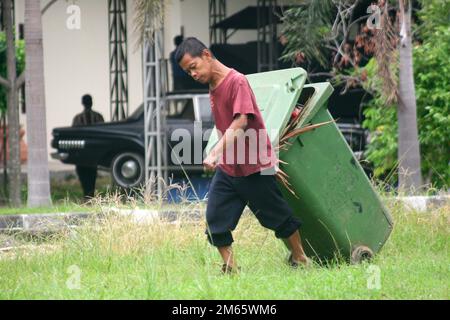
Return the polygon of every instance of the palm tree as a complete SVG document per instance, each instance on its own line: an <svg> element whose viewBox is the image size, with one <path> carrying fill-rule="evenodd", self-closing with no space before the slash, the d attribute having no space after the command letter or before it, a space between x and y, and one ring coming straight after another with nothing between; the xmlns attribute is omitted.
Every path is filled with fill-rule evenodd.
<svg viewBox="0 0 450 320"><path fill-rule="evenodd" d="M13 206L17 207L21 205L21 179L20 181L21 172L19 134L20 127L19 120L19 115L17 99L17 88L21 87L18 83L17 78L15 42L14 37L12 13L12 0L2 0L3 8L3 15L6 32L7 46L7 71L8 75L7 79L0 78L0 83L8 89L8 142L10 150L10 155L8 164L10 193L9 195L11 203Z"/></svg>
<svg viewBox="0 0 450 320"><path fill-rule="evenodd" d="M134 20L134 26L135 32L138 36L138 46L143 45L146 39L152 41L153 41L154 37L154 32L159 29L163 27L164 10L165 6L164 0L135 0L135 10L136 12Z"/></svg>
<svg viewBox="0 0 450 320"><path fill-rule="evenodd" d="M417 110L414 79L411 32L411 22L412 0L399 0L399 7L401 22L399 53L399 82L398 99L399 103L398 112L398 134L399 188L407 192L413 189L419 189L422 184L421 165L417 120Z"/></svg>
<svg viewBox="0 0 450 320"><path fill-rule="evenodd" d="M157 60L161 49L160 43L163 26L165 0L135 0L135 9L136 12L134 21L135 29L139 40L135 47L143 49L145 60L143 66L144 84L145 116L147 120L151 120L149 125L146 120L145 137L145 142L146 156L145 163L146 195L152 195L155 190L158 197L162 197L162 184L165 174L161 169L165 147L165 142L161 135L147 136L148 129L161 131L161 122L160 115L157 110L154 114L152 108L161 108L158 104L159 99L153 102L148 102L147 95L151 93L158 95L160 94L160 83L155 82L155 79L149 79L155 76L160 72L158 65L160 61L156 61L156 65L147 64L147 59L151 57ZM149 172L147 171L150 164L151 160L148 156L148 150L155 150L156 159L150 157L156 161L157 170Z"/></svg>
<svg viewBox="0 0 450 320"><path fill-rule="evenodd" d="M27 114L27 136L29 149L28 162L28 206L32 207L41 206L47 206L51 205L47 148L46 141L46 121L45 98L44 66L43 51L42 22L41 17L40 0L27 0L25 3L25 34L26 56L26 92Z"/></svg>

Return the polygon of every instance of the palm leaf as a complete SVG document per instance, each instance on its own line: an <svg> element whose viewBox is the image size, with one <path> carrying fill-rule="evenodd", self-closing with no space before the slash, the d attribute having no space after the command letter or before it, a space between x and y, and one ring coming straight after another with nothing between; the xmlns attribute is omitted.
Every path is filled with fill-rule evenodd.
<svg viewBox="0 0 450 320"><path fill-rule="evenodd" d="M296 4L299 5L285 11L282 20L283 24L282 28L282 32L286 37L288 41L283 56L279 59L288 60L294 60L297 52L303 52L309 61L316 59L322 65L326 67L328 60L324 47L326 42L330 35L332 28L332 15L334 7L332 0L298 0L296 1L289 1L290 4Z"/></svg>
<svg viewBox="0 0 450 320"><path fill-rule="evenodd" d="M163 27L164 19L164 11L165 9L164 0L135 0L134 3L135 7L134 28L134 33L137 35L138 41L137 45L140 46L146 41L153 43L154 39L154 33Z"/></svg>
<svg viewBox="0 0 450 320"><path fill-rule="evenodd" d="M307 126L305 127L296 129L291 131L287 133L282 137L280 141L282 145L285 141L286 141L293 137L295 137L306 132L310 131L325 125L328 124L336 122L334 121L336 120L332 120L330 121L324 122Z"/></svg>

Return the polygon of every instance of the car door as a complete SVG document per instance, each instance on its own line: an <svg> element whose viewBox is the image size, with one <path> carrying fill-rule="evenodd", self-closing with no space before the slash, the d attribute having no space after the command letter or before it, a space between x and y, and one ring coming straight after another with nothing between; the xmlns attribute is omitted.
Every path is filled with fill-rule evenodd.
<svg viewBox="0 0 450 320"><path fill-rule="evenodd" d="M209 94L202 94L194 98L194 105L196 113L195 133L194 137L196 149L195 149L197 153L200 148L199 146L201 143L201 154L200 165L204 157L204 152L206 147L208 143L209 138L213 130L214 126L211 109L210 103L210 99ZM196 153L195 163L199 163L199 157Z"/></svg>
<svg viewBox="0 0 450 320"><path fill-rule="evenodd" d="M169 171L178 171L183 169L188 170L192 169L194 156L194 126L196 118L193 99L192 95L175 95L167 97L166 101L167 119L167 141L169 146L167 151Z"/></svg>

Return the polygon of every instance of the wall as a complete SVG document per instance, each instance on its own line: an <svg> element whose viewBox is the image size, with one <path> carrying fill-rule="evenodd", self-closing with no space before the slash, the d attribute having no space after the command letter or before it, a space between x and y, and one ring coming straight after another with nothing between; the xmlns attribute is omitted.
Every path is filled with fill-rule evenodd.
<svg viewBox="0 0 450 320"><path fill-rule="evenodd" d="M87 92L94 97L94 109L102 114L107 122L110 118L109 79L108 11L108 0L79 0L67 1L59 0L49 8L43 17L44 70L45 74L45 83L48 153L55 152L50 146L52 128L70 126L74 116L83 110L81 103L81 96ZM208 0L166 0L164 51L166 59L174 48L173 38L179 34L183 25L185 32L185 36L194 36L200 39L209 47L209 17ZM137 36L134 32L133 18L135 14L133 1L128 1L128 46L129 112L131 113L143 102L142 73L142 53L141 48L137 46ZM70 30L66 25L67 19L71 16L67 12L67 8L74 3L81 8L81 30ZM227 12L229 16L249 5L256 5L256 0L232 0L227 2ZM245 31L239 30L228 42L237 43L256 40L256 31ZM25 0L16 0L16 25L17 31L19 24L24 22L24 6ZM21 123L26 131L26 115L21 114ZM43 0L42 7L50 1Z"/></svg>

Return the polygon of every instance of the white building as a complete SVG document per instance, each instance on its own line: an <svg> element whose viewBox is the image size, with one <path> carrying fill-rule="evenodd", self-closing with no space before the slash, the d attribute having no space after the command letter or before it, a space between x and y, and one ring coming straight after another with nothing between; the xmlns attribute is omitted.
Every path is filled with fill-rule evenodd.
<svg viewBox="0 0 450 320"><path fill-rule="evenodd" d="M109 0L58 0L43 15L44 58L48 152L52 152L50 145L52 128L70 126L74 116L83 110L81 103L81 96L87 93L92 94L94 101L93 109L103 114L106 121L111 120L110 100L109 13ZM209 0L166 0L166 7L164 33L165 58L169 57L170 52L174 49L173 39L183 28L185 37L194 36L200 39L209 47ZM128 68L128 107L130 115L143 101L142 52L137 43L138 39L134 29L135 8L133 0L126 0L128 44L127 48ZM256 6L258 0L228 0L226 4L227 17L249 6ZM256 30L239 30L228 39L228 43L238 43L257 40ZM15 0L15 16L16 30L20 30L20 26L24 21L24 0ZM26 114L21 114L21 123L26 131ZM51 0L42 0L43 9ZM74 10L73 6L77 6L80 11Z"/></svg>

